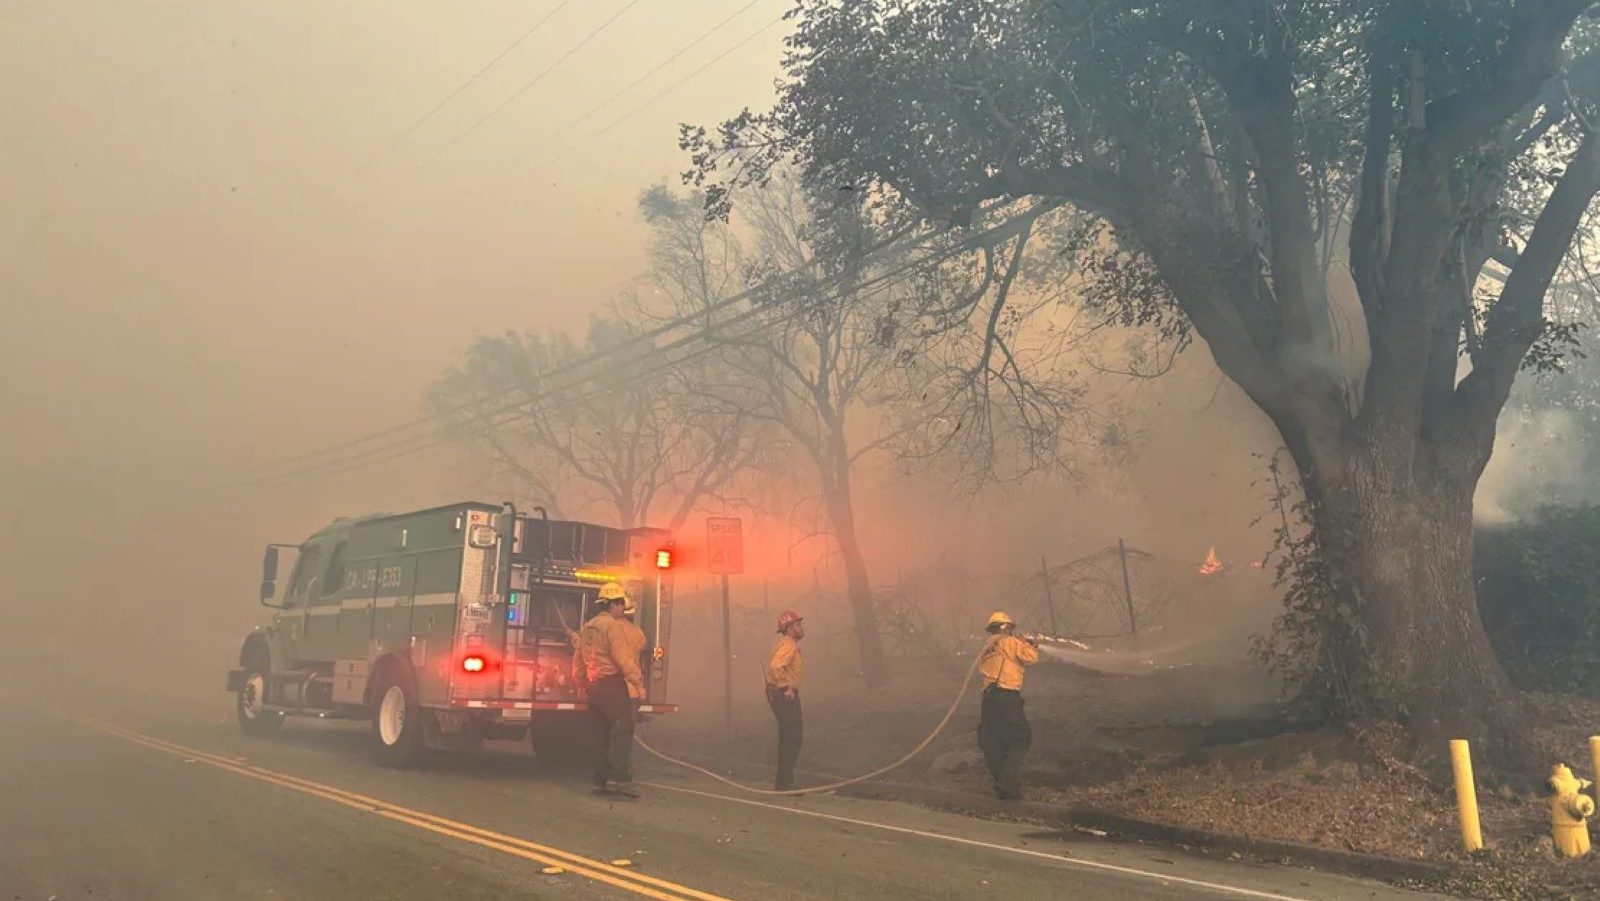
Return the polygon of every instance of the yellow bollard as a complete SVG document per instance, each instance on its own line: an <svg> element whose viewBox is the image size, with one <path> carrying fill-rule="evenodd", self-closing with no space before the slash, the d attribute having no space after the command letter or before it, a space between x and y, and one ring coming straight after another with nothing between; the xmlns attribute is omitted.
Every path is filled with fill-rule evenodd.
<svg viewBox="0 0 1600 901"><path fill-rule="evenodd" d="M1590 736L1589 743L1592 756L1593 770L1592 774L1596 784L1600 784L1600 736Z"/></svg>
<svg viewBox="0 0 1600 901"><path fill-rule="evenodd" d="M1589 854L1590 844L1587 819L1595 813L1595 801L1580 792L1590 787L1589 780L1577 778L1566 765L1556 763L1547 784L1551 790L1552 836L1554 847L1559 854L1566 857L1580 857Z"/></svg>
<svg viewBox="0 0 1600 901"><path fill-rule="evenodd" d="M1459 822L1464 850L1470 853L1483 848L1473 773L1468 742L1460 738L1449 742L1455 789L1457 797Z"/></svg>

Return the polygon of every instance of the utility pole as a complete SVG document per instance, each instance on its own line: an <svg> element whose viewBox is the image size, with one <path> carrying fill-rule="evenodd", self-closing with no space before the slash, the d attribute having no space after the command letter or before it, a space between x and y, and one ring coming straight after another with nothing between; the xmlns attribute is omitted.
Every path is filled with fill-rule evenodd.
<svg viewBox="0 0 1600 901"><path fill-rule="evenodd" d="M1047 565L1045 557L1041 554L1041 577L1043 584L1045 600L1047 607L1052 637L1058 637L1059 634L1052 592L1053 587L1051 577Z"/></svg>
<svg viewBox="0 0 1600 901"><path fill-rule="evenodd" d="M729 577L725 572L721 577L722 601L725 707L725 733L731 740L733 715L732 686L733 679L732 674L733 667L731 639L731 610L729 590Z"/></svg>
<svg viewBox="0 0 1600 901"><path fill-rule="evenodd" d="M735 517L707 517L707 571L721 576L725 727L725 735L731 739L733 715L733 663L731 613L729 574L743 572L742 519Z"/></svg>
<svg viewBox="0 0 1600 901"><path fill-rule="evenodd" d="M1128 572L1126 547L1123 539L1119 537L1118 542L1119 556L1124 589L1127 613L1130 630L1135 646L1137 646L1138 639L1137 626L1131 590L1131 583Z"/></svg>

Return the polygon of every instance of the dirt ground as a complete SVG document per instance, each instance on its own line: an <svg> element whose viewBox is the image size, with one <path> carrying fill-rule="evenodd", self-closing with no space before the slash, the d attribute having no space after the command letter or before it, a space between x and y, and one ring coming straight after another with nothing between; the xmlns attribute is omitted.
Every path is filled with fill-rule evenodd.
<svg viewBox="0 0 1600 901"><path fill-rule="evenodd" d="M1066 665L1036 667L1025 690L1034 739L1025 773L1026 795L1033 800L1090 806L1118 814L1187 827L1371 854L1453 863L1457 874L1445 888L1468 896L1488 898L1600 898L1600 856L1577 862L1558 861L1549 849L1549 800L1535 789L1549 771L1503 782L1480 778L1481 819L1489 851L1469 859L1461 853L1450 781L1406 763L1398 735L1390 729L1317 730L1293 722L1279 703L1275 684L1251 666L1188 666L1135 675L1107 675ZM947 711L970 657L941 662L899 662L891 688L867 692L820 661L804 695L806 735L800 766L816 781L825 774L856 775L892 761L919 743ZM652 740L666 750L701 759L771 764L775 731L756 684L743 678L736 692L732 739L724 736L720 688L679 716L652 726ZM884 779L987 794L991 788L975 745L977 694L969 690L951 723L923 753ZM1592 776L1586 739L1600 728L1600 704L1530 695L1541 745L1584 777Z"/></svg>

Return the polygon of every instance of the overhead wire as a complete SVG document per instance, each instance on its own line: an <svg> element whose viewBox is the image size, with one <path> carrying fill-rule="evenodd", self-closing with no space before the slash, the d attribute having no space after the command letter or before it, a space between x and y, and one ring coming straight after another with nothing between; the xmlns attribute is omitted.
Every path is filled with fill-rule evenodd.
<svg viewBox="0 0 1600 901"><path fill-rule="evenodd" d="M422 162L418 168L425 167L452 149L538 84L554 70L590 43L642 0L630 0L604 21L592 29L581 39L503 101L444 144Z"/></svg>
<svg viewBox="0 0 1600 901"><path fill-rule="evenodd" d="M654 346L652 342L657 338L756 296L762 289L758 287L744 290L691 313L670 319L651 329L569 364L570 368L584 368L624 354L642 345ZM253 472L261 472L285 467L339 451L365 444L433 423L438 419L437 413L405 421L378 431L304 453L278 459L262 465L247 468ZM866 255L869 259L890 248L909 234L910 228L904 228L887 236L868 249ZM458 412L471 404L463 404L453 408L446 408L445 413Z"/></svg>
<svg viewBox="0 0 1600 901"><path fill-rule="evenodd" d="M311 475L330 474L422 451L453 440L460 433L453 422L438 423L440 417L462 412L466 404L421 420L436 425L428 431L401 440L399 448L381 447L357 452L296 470L241 480L230 484L240 486L280 481ZM529 416L526 407L561 389L583 384L580 377L549 384L527 396L504 402L472 417L478 422L493 426L505 425ZM642 378L686 363L718 348L718 344L712 344L649 370L629 374L634 378ZM654 351L661 354L702 338L702 333L693 333ZM602 383L577 396L564 398L568 402L583 401L616 385ZM725 326L761 314L762 308L754 308L721 325ZM758 328L739 336L744 337L760 332ZM559 377L565 370L554 373Z"/></svg>
<svg viewBox="0 0 1600 901"><path fill-rule="evenodd" d="M540 146L546 146L587 120L679 59L685 54L708 39L743 14L766 0L751 0L680 48L626 85L620 88L598 103L592 106L582 115L547 137Z"/></svg>
<svg viewBox="0 0 1600 901"><path fill-rule="evenodd" d="M780 15L688 73L661 90L646 101L625 114L612 120L588 137L598 137L625 120L634 116L704 72L709 68L745 46L784 20L785 15Z"/></svg>
<svg viewBox="0 0 1600 901"><path fill-rule="evenodd" d="M419 452L455 439L458 433L453 423L439 423L442 414L433 414L415 422L436 424L430 431L401 440L399 448L379 447L279 473L270 473L229 483L227 487L241 487L335 473ZM1010 219L932 253L850 287L853 293L874 293L893 286L902 276L929 268L1015 226ZM560 378L615 351L614 347L556 371L556 381L528 397L520 397L476 415L480 422L500 426L531 415L526 406L546 399L554 392L581 384L586 377L571 377L565 382ZM648 352L657 357L700 340L708 340L707 345L676 360L669 360L647 371L628 373L635 380L681 365L720 348L708 325L659 348L652 346ZM751 297L757 289L752 289L674 319L653 331L654 335L704 318L710 313ZM771 311L766 307L756 306L714 326L723 329ZM786 313L739 336L748 337L796 316L804 309L796 306ZM342 448L372 441L376 435L393 434L402 427L397 426L363 439L342 443ZM445 410L442 416L466 411L474 401ZM615 386L601 383L576 401ZM1044 213L1043 205L1023 215L1032 218ZM497 422L496 418L508 412L512 415ZM879 242L879 252L889 243Z"/></svg>
<svg viewBox="0 0 1600 901"><path fill-rule="evenodd" d="M438 423L440 415L436 414L422 421L437 423L430 431L402 440L399 448L380 447L354 453L298 470L263 476L231 483L231 488L288 480L305 476L332 474L423 451L455 440L460 432L453 422ZM582 378L571 378L569 384L559 383L548 385L527 396L519 397L477 414L474 418L484 426L502 426L531 416L528 406L545 399L554 392L584 383ZM647 370L627 373L630 379L642 379L686 364L724 346L712 341L675 359L669 359ZM650 352L657 356L706 338L710 330L701 330L682 337L660 348L652 347ZM784 314L733 337L743 340L797 316L802 310L796 306ZM717 329L725 329L771 311L759 306L742 312L731 319L717 323ZM565 402L582 402L617 386L620 382L603 382L576 396L563 398ZM467 405L460 405L443 415L462 412ZM691 318L701 318L702 314L698 312ZM555 374L559 376L568 370L560 370Z"/></svg>
<svg viewBox="0 0 1600 901"><path fill-rule="evenodd" d="M545 139L536 149L547 147L635 88L680 58L690 50L704 42L731 22L764 0L752 0L657 64L645 73ZM654 95L643 104L612 120L599 129L585 136L582 141L589 141L609 131L617 125L637 114L751 41L783 20L781 15ZM553 162L566 158L574 150L570 150L548 161Z"/></svg>
<svg viewBox="0 0 1600 901"><path fill-rule="evenodd" d="M499 52L420 117L395 137L391 143L390 149L399 144L453 101L503 59L518 48L537 32L551 19L572 3L574 0L563 0L536 21L518 37Z"/></svg>

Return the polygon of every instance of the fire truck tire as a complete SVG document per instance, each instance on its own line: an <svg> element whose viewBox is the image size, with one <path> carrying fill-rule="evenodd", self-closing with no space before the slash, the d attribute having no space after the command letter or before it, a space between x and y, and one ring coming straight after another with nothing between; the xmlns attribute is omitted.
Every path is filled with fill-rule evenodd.
<svg viewBox="0 0 1600 901"><path fill-rule="evenodd" d="M378 685L372 731L379 761L390 766L409 766L418 762L425 748L423 736L425 711L418 705L415 690L404 676L391 673Z"/></svg>
<svg viewBox="0 0 1600 901"><path fill-rule="evenodd" d="M257 662L252 662L246 669L244 681L236 696L236 714L241 731L250 736L264 736L274 734L281 729L284 719L283 713L264 709L267 680L266 667Z"/></svg>

